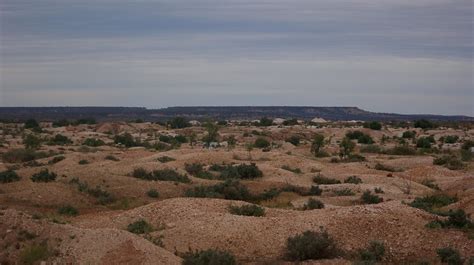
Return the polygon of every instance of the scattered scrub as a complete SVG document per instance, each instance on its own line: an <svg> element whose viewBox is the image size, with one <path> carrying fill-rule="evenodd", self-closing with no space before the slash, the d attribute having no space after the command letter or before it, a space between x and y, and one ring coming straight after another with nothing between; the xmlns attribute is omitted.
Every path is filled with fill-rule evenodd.
<svg viewBox="0 0 474 265"><path fill-rule="evenodd" d="M153 231L153 228L149 223L142 219L139 220L132 223L127 226L127 231L128 231L135 234L142 234L149 233Z"/></svg>
<svg viewBox="0 0 474 265"><path fill-rule="evenodd" d="M164 156L157 158L158 161L162 163L165 163L174 161L177 159L167 156Z"/></svg>
<svg viewBox="0 0 474 265"><path fill-rule="evenodd" d="M362 183L362 179L356 176L351 176L347 177L344 181L344 183L347 183L358 184Z"/></svg>
<svg viewBox="0 0 474 265"><path fill-rule="evenodd" d="M114 161L119 161L121 160L116 157L112 155L108 155L104 158L107 160Z"/></svg>
<svg viewBox="0 0 474 265"><path fill-rule="evenodd" d="M267 139L260 137L255 140L254 145L257 148L266 148L270 147L270 143Z"/></svg>
<svg viewBox="0 0 474 265"><path fill-rule="evenodd" d="M302 174L302 172L300 168L291 168L291 167L287 165L283 165L281 168L288 171L292 172L296 174Z"/></svg>
<svg viewBox="0 0 474 265"><path fill-rule="evenodd" d="M40 172L36 173L31 176L31 180L34 182L48 182L55 181L55 180L57 176L54 172L49 172L49 170L47 169L42 169Z"/></svg>
<svg viewBox="0 0 474 265"><path fill-rule="evenodd" d="M336 255L336 247L334 241L327 231L322 228L319 232L313 231L306 231L301 234L296 235L287 239L287 256L290 260L299 261L307 260L312 259L323 259L330 258Z"/></svg>
<svg viewBox="0 0 474 265"><path fill-rule="evenodd" d="M247 216L251 216L260 217L265 215L265 209L257 205L252 204L250 205L234 206L230 206L229 209L230 213L237 215Z"/></svg>
<svg viewBox="0 0 474 265"><path fill-rule="evenodd" d="M319 175L312 178L313 182L317 184L324 185L339 184L342 183L338 180L331 178L329 178Z"/></svg>
<svg viewBox="0 0 474 265"><path fill-rule="evenodd" d="M159 196L159 192L155 189L151 189L149 190L148 190L146 194L148 194L146 195L152 198L158 198Z"/></svg>
<svg viewBox="0 0 474 265"><path fill-rule="evenodd" d="M360 260L366 263L373 263L381 261L385 253L385 247L383 242L379 241L371 241L367 247L367 248L359 250Z"/></svg>
<svg viewBox="0 0 474 265"><path fill-rule="evenodd" d="M458 250L455 249L450 247L446 247L444 248L438 248L436 252L438 256L441 260L441 262L446 263L449 265L463 265L464 262Z"/></svg>
<svg viewBox="0 0 474 265"><path fill-rule="evenodd" d="M75 216L77 216L79 213L79 211L74 207L70 205L64 205L58 209L58 213L62 215Z"/></svg>
<svg viewBox="0 0 474 265"><path fill-rule="evenodd" d="M364 192L361 197L362 202L366 204L377 204L381 202L383 202L383 198L380 197L376 195L372 194L370 190L368 190Z"/></svg>
<svg viewBox="0 0 474 265"><path fill-rule="evenodd" d="M344 189L333 190L333 193L337 196L352 196L356 194L350 189L348 188L342 188Z"/></svg>
<svg viewBox="0 0 474 265"><path fill-rule="evenodd" d="M105 142L99 139L93 138L88 138L84 140L83 145L92 147L96 147L100 146L105 145Z"/></svg>
<svg viewBox="0 0 474 265"><path fill-rule="evenodd" d="M51 254L51 253L46 243L42 243L40 244L34 244L23 249L20 254L19 259L22 265L23 264L27 264L29 265L34 264L40 261L46 260Z"/></svg>
<svg viewBox="0 0 474 265"><path fill-rule="evenodd" d="M438 211L438 209L453 203L457 201L457 198L453 197L447 195L442 193L432 195L428 195L424 197L416 197L413 202L409 203L410 206L424 210L433 213L437 211Z"/></svg>
<svg viewBox="0 0 474 265"><path fill-rule="evenodd" d="M188 176L180 174L174 170L170 169L165 169L155 170L151 172L149 172L142 168L136 168L132 173L133 177L145 180L154 181L152 180L159 181L172 181L186 183L190 183L191 181L188 177Z"/></svg>
<svg viewBox="0 0 474 265"><path fill-rule="evenodd" d="M444 155L433 160L433 164L436 165L441 165L451 170L459 170L464 168L464 165L460 159L453 155Z"/></svg>
<svg viewBox="0 0 474 265"><path fill-rule="evenodd" d="M20 180L20 178L16 172L12 170L8 170L0 172L0 183L8 183L18 181Z"/></svg>
<svg viewBox="0 0 474 265"><path fill-rule="evenodd" d="M191 251L184 253L182 257L183 259L182 265L236 265L237 262L234 256L229 252L211 249L206 250L196 251L195 252Z"/></svg>
<svg viewBox="0 0 474 265"><path fill-rule="evenodd" d="M65 157L61 155L62 156L58 156L52 157L54 158L49 161L48 162L49 165L55 164L65 159Z"/></svg>
<svg viewBox="0 0 474 265"><path fill-rule="evenodd" d="M231 200L239 200L248 201L253 199L249 191L246 186L242 185L239 181L235 180L227 180L223 182L215 185L209 186L202 186L204 185L194 187L185 191L185 196L190 197L198 197L205 198L203 197L214 198L221 198Z"/></svg>
<svg viewBox="0 0 474 265"><path fill-rule="evenodd" d="M302 209L303 210L323 209L324 207L324 203L318 200L311 198L304 204L304 205Z"/></svg>
<svg viewBox="0 0 474 265"><path fill-rule="evenodd" d="M81 160L77 163L80 165L84 165L89 164L89 161L84 159Z"/></svg>

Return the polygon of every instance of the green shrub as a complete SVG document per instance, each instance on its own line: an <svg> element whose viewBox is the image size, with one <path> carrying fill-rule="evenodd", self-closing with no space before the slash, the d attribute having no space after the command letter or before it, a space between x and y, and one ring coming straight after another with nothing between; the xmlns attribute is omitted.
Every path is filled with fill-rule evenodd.
<svg viewBox="0 0 474 265"><path fill-rule="evenodd" d="M263 172L257 167L255 163L251 163L250 165L244 164L236 165L238 166L232 165L227 165L221 172L220 178L223 179L229 179L233 178L242 179L251 179L258 178L263 176Z"/></svg>
<svg viewBox="0 0 474 265"><path fill-rule="evenodd" d="M68 205L64 205L58 209L58 213L62 215L76 216L80 213L79 212L75 207Z"/></svg>
<svg viewBox="0 0 474 265"><path fill-rule="evenodd" d="M457 201L457 198L453 197L451 197L445 194L440 193L438 194L430 195L423 197L416 197L413 202L409 203L410 206L424 210L429 212L433 212L437 209L448 205L453 203Z"/></svg>
<svg viewBox="0 0 474 265"><path fill-rule="evenodd" d="M153 227L143 219L141 219L132 223L127 226L127 230L132 233L139 234L149 233L153 231Z"/></svg>
<svg viewBox="0 0 474 265"><path fill-rule="evenodd" d="M342 188L344 189L333 190L334 194L337 196L352 196L356 194L350 189L348 188Z"/></svg>
<svg viewBox="0 0 474 265"><path fill-rule="evenodd" d="M101 146L105 144L105 142L99 139L93 138L88 138L84 140L83 145L94 147L96 147Z"/></svg>
<svg viewBox="0 0 474 265"><path fill-rule="evenodd" d="M376 195L372 194L370 190L368 190L364 192L361 197L362 202L366 204L376 204L382 202L383 202L383 198L380 197Z"/></svg>
<svg viewBox="0 0 474 265"><path fill-rule="evenodd" d="M324 207L324 203L318 200L311 198L304 204L304 205L302 209L303 210L323 209Z"/></svg>
<svg viewBox="0 0 474 265"><path fill-rule="evenodd" d="M302 172L300 168L291 168L291 167L287 165L283 165L281 168L288 171L292 172L296 174L302 174Z"/></svg>
<svg viewBox="0 0 474 265"><path fill-rule="evenodd" d="M20 180L20 178L15 171L11 170L6 170L8 171L4 171L0 172L0 183L8 183L18 181Z"/></svg>
<svg viewBox="0 0 474 265"><path fill-rule="evenodd" d="M348 183L357 184L363 183L362 182L361 178L360 178L356 176L351 176L347 177L344 181L344 183Z"/></svg>
<svg viewBox="0 0 474 265"><path fill-rule="evenodd" d="M176 117L169 121L168 122L169 126L173 129L179 129L189 127L192 125L183 117Z"/></svg>
<svg viewBox="0 0 474 265"><path fill-rule="evenodd" d="M154 181L152 180L167 181L172 181L186 183L190 183L191 181L188 177L188 176L180 174L174 170L170 169L165 169L155 170L151 172L146 171L144 168L137 168L131 173L132 177L133 177L145 180Z"/></svg>
<svg viewBox="0 0 474 265"><path fill-rule="evenodd" d="M370 261L374 262L377 261L381 261L385 253L385 247L382 241L371 241L366 249L363 249L359 250L360 259L363 261Z"/></svg>
<svg viewBox="0 0 474 265"><path fill-rule="evenodd" d="M42 142L41 139L33 134L28 134L23 140L23 144L24 144L26 149L36 149L40 147Z"/></svg>
<svg viewBox="0 0 474 265"><path fill-rule="evenodd" d="M252 204L252 205L232 206L229 207L230 214L231 213L236 215L251 216L260 217L265 215L265 209L257 205Z"/></svg>
<svg viewBox="0 0 474 265"><path fill-rule="evenodd" d="M382 171L395 172L399 172L400 170L395 168L391 166L385 165L380 163L376 163L375 167L374 168L374 169Z"/></svg>
<svg viewBox="0 0 474 265"><path fill-rule="evenodd" d="M65 159L65 157L61 155L62 156L59 156L53 157L53 159L49 161L48 160L48 164L55 164Z"/></svg>
<svg viewBox="0 0 474 265"><path fill-rule="evenodd" d="M115 161L119 161L121 160L116 157L112 155L108 155L104 158L107 160Z"/></svg>
<svg viewBox="0 0 474 265"><path fill-rule="evenodd" d="M49 144L54 145L64 145L71 144L72 142L69 138L60 134L56 134L51 140L50 138Z"/></svg>
<svg viewBox="0 0 474 265"><path fill-rule="evenodd" d="M49 250L47 245L44 243L40 244L35 244L28 247L27 247L21 251L19 258L21 264L34 264L40 261L46 260L51 254Z"/></svg>
<svg viewBox="0 0 474 265"><path fill-rule="evenodd" d="M385 152L390 155L414 155L416 154L416 150L406 145L399 145L401 146L397 146L391 149L386 150Z"/></svg>
<svg viewBox="0 0 474 265"><path fill-rule="evenodd" d="M369 128L373 130L381 130L382 126L380 122L374 121L370 122L365 122L363 126L365 128Z"/></svg>
<svg viewBox="0 0 474 265"><path fill-rule="evenodd" d="M360 131L356 130L357 131L350 131L346 133L346 137L352 140L357 140L364 135L364 133Z"/></svg>
<svg viewBox="0 0 474 265"><path fill-rule="evenodd" d="M442 139L439 139L443 142L448 144L452 144L456 143L459 139L459 137L455 135L449 135L445 137L442 137Z"/></svg>
<svg viewBox="0 0 474 265"><path fill-rule="evenodd" d="M349 163L352 162L361 162L366 161L366 158L364 156L357 154L349 154L347 157L340 161L343 162Z"/></svg>
<svg viewBox="0 0 474 265"><path fill-rule="evenodd" d="M165 163L177 160L173 158L168 156L163 156L156 159L158 160L158 161L162 163Z"/></svg>
<svg viewBox="0 0 474 265"><path fill-rule="evenodd" d="M402 134L402 138L408 139L412 139L416 137L416 132L414 131L406 131Z"/></svg>
<svg viewBox="0 0 474 265"><path fill-rule="evenodd" d="M300 260L298 261L313 259L323 259L330 258L336 255L336 247L333 239L329 235L326 230L322 229L318 232L312 231L306 231L301 234L296 235L287 239L287 257L291 260Z"/></svg>
<svg viewBox="0 0 474 265"><path fill-rule="evenodd" d="M261 118L258 124L258 126L262 126L266 127L274 125L273 124L273 120L266 117L262 117L264 118Z"/></svg>
<svg viewBox="0 0 474 265"><path fill-rule="evenodd" d="M317 184L324 185L338 184L342 183L340 181L335 179L329 178L319 175L312 178L313 182Z"/></svg>
<svg viewBox="0 0 474 265"><path fill-rule="evenodd" d="M32 175L31 180L34 182L48 182L53 181L56 179L57 175L53 172L49 172L49 170L47 169L42 169L41 171Z"/></svg>
<svg viewBox="0 0 474 265"><path fill-rule="evenodd" d="M444 155L433 160L433 164L436 165L441 165L451 170L459 170L464 168L464 165L456 156L452 155Z"/></svg>
<svg viewBox="0 0 474 265"><path fill-rule="evenodd" d="M266 148L270 147L270 143L267 139L260 137L255 140L254 145L257 148Z"/></svg>
<svg viewBox="0 0 474 265"><path fill-rule="evenodd" d="M414 127L417 128L425 129L436 128L437 126L436 124L430 121L425 119L421 119L414 122Z"/></svg>
<svg viewBox="0 0 474 265"><path fill-rule="evenodd" d="M197 175L198 173L203 171L203 169L204 165L199 163L195 163L189 164L186 163L185 165L185 169L189 174L193 175Z"/></svg>
<svg viewBox="0 0 474 265"><path fill-rule="evenodd" d="M374 192L378 194L383 194L384 192L382 188L380 187L376 187L375 189L374 187Z"/></svg>
<svg viewBox="0 0 474 265"><path fill-rule="evenodd" d="M120 135L116 135L114 138L114 143L116 144L120 144L126 147L130 147L139 146L142 144L133 138L131 134L127 133L124 134Z"/></svg>
<svg viewBox="0 0 474 265"><path fill-rule="evenodd" d="M29 119L25 121L24 126L25 129L30 129L34 128L39 127L39 123L34 119Z"/></svg>
<svg viewBox="0 0 474 265"><path fill-rule="evenodd" d="M9 163L13 163L28 162L36 159L43 158L48 156L49 155L43 152L37 152L31 149L13 149L6 152L2 155L2 160L5 162Z"/></svg>
<svg viewBox="0 0 474 265"><path fill-rule="evenodd" d="M89 164L89 161L84 159L81 160L77 163L80 165L84 165Z"/></svg>
<svg viewBox="0 0 474 265"><path fill-rule="evenodd" d="M230 253L225 251L215 250L210 249L208 250L203 250L194 252L190 251L183 255L183 260L182 264L185 265L236 265L237 263L235 257Z"/></svg>
<svg viewBox="0 0 474 265"><path fill-rule="evenodd" d="M301 140L299 136L294 135L290 137L285 140L285 141L290 143L294 145L294 146L298 146L300 144L300 140Z"/></svg>
<svg viewBox="0 0 474 265"><path fill-rule="evenodd" d="M444 248L440 248L436 251L438 256L441 260L441 262L446 263L450 265L463 265L463 260L460 254L457 250L450 247L446 247Z"/></svg>
<svg viewBox="0 0 474 265"><path fill-rule="evenodd" d="M465 212L465 211L461 209L454 210L456 211L450 210L447 214L449 219L443 222L443 227L464 228L470 228L474 227L472 222L469 218L469 217Z"/></svg>
<svg viewBox="0 0 474 265"><path fill-rule="evenodd" d="M429 137L419 137L416 143L416 147L418 148L422 148L427 149L431 148L432 141L431 141Z"/></svg>
<svg viewBox="0 0 474 265"><path fill-rule="evenodd" d="M230 179L221 183L211 186L197 186L187 190L186 189L185 196L190 197L199 197L204 198L202 197L215 198L221 198L231 200L238 200L249 201L253 198L250 193L246 186L242 185L239 181Z"/></svg>
<svg viewBox="0 0 474 265"><path fill-rule="evenodd" d="M358 138L358 143L363 144L373 144L374 142L374 141L369 135L365 134L363 135L362 136Z"/></svg>
<svg viewBox="0 0 474 265"><path fill-rule="evenodd" d="M432 189L439 190L440 190L439 186L437 185L433 179L425 179L420 183L423 185L428 187Z"/></svg>
<svg viewBox="0 0 474 265"><path fill-rule="evenodd" d="M153 198L158 198L159 196L159 192L155 189L151 189L149 190L148 190L146 194L150 197Z"/></svg>
<svg viewBox="0 0 474 265"><path fill-rule="evenodd" d="M360 152L365 153L380 153L382 152L382 148L381 150L380 146L372 144L367 144L369 145L365 145L360 148Z"/></svg>
<svg viewBox="0 0 474 265"><path fill-rule="evenodd" d="M316 196L320 196L322 193L322 189L318 186L312 185L307 194L307 195Z"/></svg>

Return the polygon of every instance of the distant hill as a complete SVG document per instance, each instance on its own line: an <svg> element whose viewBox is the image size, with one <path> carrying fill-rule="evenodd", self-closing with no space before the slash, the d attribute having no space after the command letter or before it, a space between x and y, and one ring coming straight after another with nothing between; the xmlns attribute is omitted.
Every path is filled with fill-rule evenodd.
<svg viewBox="0 0 474 265"><path fill-rule="evenodd" d="M464 116L459 116L430 115L420 114L407 115L388 113L379 113L366 111L356 107L309 107L301 106L296 107L288 106L216 106L210 107L202 106L196 106L192 107L173 107L158 109L149 109L138 107L0 107L0 120L13 120L18 121L33 118L40 120L48 120L94 118L99 121L128 120L141 119L145 121L155 121L166 120L176 116L183 116L191 120L192 119L202 120L210 118L217 119L243 119L247 120L258 119L264 117L277 118L296 118L306 120L310 120L316 117L334 121L355 120L368 121L372 120L387 121L407 121L419 119L425 119L443 121L474 121L474 117Z"/></svg>

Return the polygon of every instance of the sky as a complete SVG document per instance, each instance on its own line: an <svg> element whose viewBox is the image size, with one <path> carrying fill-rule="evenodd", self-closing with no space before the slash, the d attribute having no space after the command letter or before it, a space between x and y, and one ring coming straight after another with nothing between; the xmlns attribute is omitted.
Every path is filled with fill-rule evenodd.
<svg viewBox="0 0 474 265"><path fill-rule="evenodd" d="M141 106L151 108L174 106L256 106L356 106L369 111L411 114L458 114L474 116L473 4L471 0L204 0L0 0L0 106Z"/></svg>

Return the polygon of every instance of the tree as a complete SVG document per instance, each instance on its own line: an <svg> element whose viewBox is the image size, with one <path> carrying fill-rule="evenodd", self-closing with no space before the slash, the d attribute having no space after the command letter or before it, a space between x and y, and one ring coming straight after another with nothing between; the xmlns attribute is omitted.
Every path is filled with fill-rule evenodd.
<svg viewBox="0 0 474 265"><path fill-rule="evenodd" d="M226 140L227 140L229 150L235 147L237 142L237 141L234 135L230 135Z"/></svg>
<svg viewBox="0 0 474 265"><path fill-rule="evenodd" d="M31 129L39 127L39 126L38 122L34 119L28 119L24 124L24 128L29 129Z"/></svg>
<svg viewBox="0 0 474 265"><path fill-rule="evenodd" d="M40 147L41 145L41 139L38 137L32 134L28 134L24 139L23 142L25 146L26 149L36 149Z"/></svg>
<svg viewBox="0 0 474 265"><path fill-rule="evenodd" d="M273 120L266 117L264 117L260 119L259 125L261 126L265 126L265 127L273 125Z"/></svg>
<svg viewBox="0 0 474 265"><path fill-rule="evenodd" d="M382 126L380 122L374 121L370 122L368 122L364 123L363 127L365 128L369 128L373 130L381 130Z"/></svg>
<svg viewBox="0 0 474 265"><path fill-rule="evenodd" d="M193 133L189 136L190 146L194 146L196 144L197 136L195 132L191 132Z"/></svg>
<svg viewBox="0 0 474 265"><path fill-rule="evenodd" d="M169 121L168 123L172 129L178 129L185 128L190 126L189 122L183 117L176 117Z"/></svg>
<svg viewBox="0 0 474 265"><path fill-rule="evenodd" d="M436 126L437 125L430 121L425 119L423 119L415 121L414 126L416 128L427 129L431 128L435 128Z"/></svg>
<svg viewBox="0 0 474 265"><path fill-rule="evenodd" d="M207 122L205 125L207 133L207 134L203 139L207 146L209 146L211 142L213 142L217 141L219 127L214 123L212 122Z"/></svg>
<svg viewBox="0 0 474 265"><path fill-rule="evenodd" d="M313 139L313 141L311 147L311 153L313 153L316 157L319 153L320 154L322 147L323 149L324 143L324 136L321 134L316 134Z"/></svg>
<svg viewBox="0 0 474 265"><path fill-rule="evenodd" d="M341 157L346 157L350 155L351 154L355 147L355 143L354 143L348 138L346 137L341 141L340 146L340 151Z"/></svg>

